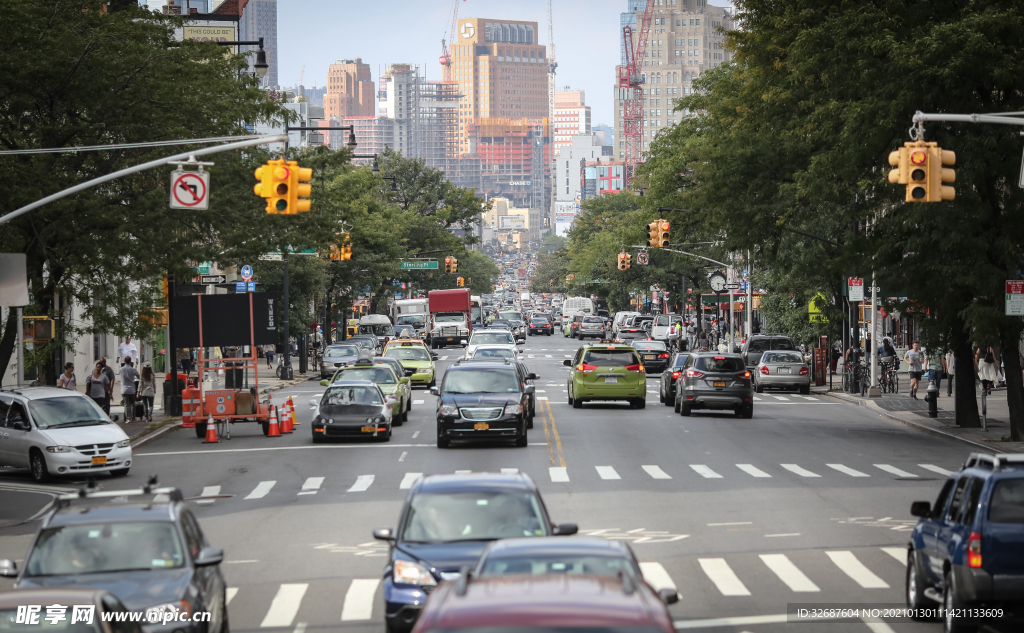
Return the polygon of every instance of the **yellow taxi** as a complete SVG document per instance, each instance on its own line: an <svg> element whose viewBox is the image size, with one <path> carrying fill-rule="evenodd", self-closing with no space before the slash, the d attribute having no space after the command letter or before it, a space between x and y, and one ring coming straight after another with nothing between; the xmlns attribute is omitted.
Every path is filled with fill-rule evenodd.
<svg viewBox="0 0 1024 633"><path fill-rule="evenodd" d="M421 347L429 350L425 342L420 339L392 339L386 343L383 351L385 352L392 347Z"/></svg>

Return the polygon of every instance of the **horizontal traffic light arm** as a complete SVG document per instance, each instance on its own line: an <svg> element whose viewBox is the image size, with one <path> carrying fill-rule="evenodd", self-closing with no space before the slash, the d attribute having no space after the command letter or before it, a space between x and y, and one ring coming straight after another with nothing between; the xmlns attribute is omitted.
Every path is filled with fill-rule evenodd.
<svg viewBox="0 0 1024 633"><path fill-rule="evenodd" d="M1024 126L1024 115L1018 113L996 114L952 114L924 113L918 110L913 117L914 123L922 123L928 121L961 122L1003 124Z"/></svg>
<svg viewBox="0 0 1024 633"><path fill-rule="evenodd" d="M662 248L661 250L695 257L726 267L730 267L730 265L707 257L683 251L667 248ZM631 246L628 248L648 249L648 246Z"/></svg>

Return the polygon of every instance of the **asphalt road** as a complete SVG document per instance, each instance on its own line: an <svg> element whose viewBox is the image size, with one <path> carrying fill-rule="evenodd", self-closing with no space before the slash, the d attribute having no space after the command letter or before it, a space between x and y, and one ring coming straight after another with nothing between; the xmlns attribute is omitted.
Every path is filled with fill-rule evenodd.
<svg viewBox="0 0 1024 633"><path fill-rule="evenodd" d="M277 629L298 633L320 629L381 633L384 629L379 579L386 548L371 538L373 527L394 525L409 484L420 474L510 469L528 473L537 481L555 522L576 521L582 533L630 541L655 587L675 585L682 600L670 608L679 630L772 632L777 631L939 631L939 624L890 619L881 623L786 624L787 605L822 602L838 606L902 606L907 533L914 522L908 513L911 501L935 498L944 472L957 468L970 451L970 446L918 433L859 408L822 395L764 394L757 397L752 421L721 413L700 413L685 419L658 402L657 377L648 377L647 409L634 411L623 404L589 404L579 411L567 405L563 359L570 357L578 342L558 336L530 337L524 348L525 361L541 378L535 382L541 406L527 448L499 445L436 449L434 431L435 397L417 388L409 422L395 429L390 443L311 444L309 400L324 391L315 381L274 393L275 402L292 395L301 424L293 435L266 439L255 425L235 425L231 439L204 445L190 429L174 432L137 450L131 475L107 487L140 487L148 474L158 474L161 484L179 486L187 497L211 497L193 504L210 543L224 547L233 631ZM23 471L0 471L0 558L23 559L37 524L21 522L43 510L54 487L73 488L73 480L38 489ZM438 350L441 371L460 355L461 349Z"/></svg>

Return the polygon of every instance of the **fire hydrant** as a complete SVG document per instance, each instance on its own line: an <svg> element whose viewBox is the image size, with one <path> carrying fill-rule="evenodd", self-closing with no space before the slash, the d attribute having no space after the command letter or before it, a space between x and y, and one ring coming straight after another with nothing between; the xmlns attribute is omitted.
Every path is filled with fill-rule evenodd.
<svg viewBox="0 0 1024 633"><path fill-rule="evenodd" d="M933 418L937 418L938 412L937 407L937 403L939 391L935 381L929 381L929 385L927 391L925 399L928 404L928 417Z"/></svg>

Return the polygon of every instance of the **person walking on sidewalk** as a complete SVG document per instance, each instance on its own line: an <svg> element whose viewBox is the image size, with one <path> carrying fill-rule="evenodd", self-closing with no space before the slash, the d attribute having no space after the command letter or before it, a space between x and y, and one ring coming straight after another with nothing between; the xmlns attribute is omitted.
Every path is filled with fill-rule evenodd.
<svg viewBox="0 0 1024 633"><path fill-rule="evenodd" d="M933 352L926 352L929 381L934 383L938 391L941 390L941 383L943 367L943 357L937 350ZM937 390L936 396L940 395Z"/></svg>
<svg viewBox="0 0 1024 633"><path fill-rule="evenodd" d="M101 362L97 362L94 368L94 372L87 377L86 382L86 393L109 416L109 380L104 372L104 366Z"/></svg>
<svg viewBox="0 0 1024 633"><path fill-rule="evenodd" d="M986 394L991 396L993 387L998 379L998 370L995 355L992 348L988 347L986 352L982 355L983 348L979 347L975 355L975 366Z"/></svg>
<svg viewBox="0 0 1024 633"><path fill-rule="evenodd" d="M74 367L73 363L69 362L64 366L65 371L59 376L59 387L70 390L77 390L77 385L76 378L74 374Z"/></svg>
<svg viewBox="0 0 1024 633"><path fill-rule="evenodd" d="M924 354L921 350L919 343L915 341L912 346L912 349L906 352L904 359L908 364L908 368L910 379L911 390L910 397L917 400L917 393L920 381L923 376L924 367L923 364L925 359Z"/></svg>
<svg viewBox="0 0 1024 633"><path fill-rule="evenodd" d="M275 349L274 344L268 344L264 346L264 352L267 362L267 367L273 367L273 360Z"/></svg>
<svg viewBox="0 0 1024 633"><path fill-rule="evenodd" d="M105 357L101 357L99 361L102 367L102 371L109 381L107 386L108 392L108 397L105 410L109 415L113 392L116 376L115 370L109 366Z"/></svg>
<svg viewBox="0 0 1024 633"><path fill-rule="evenodd" d="M955 374L955 355L952 349L948 349L943 358L943 370L945 373L947 380L947 397L951 397L953 389L953 382Z"/></svg>
<svg viewBox="0 0 1024 633"><path fill-rule="evenodd" d="M147 422L152 422L152 417L154 401L156 389L155 377L151 367L148 364L142 369L138 395L144 406L144 417Z"/></svg>
<svg viewBox="0 0 1024 633"><path fill-rule="evenodd" d="M125 410L125 418L126 422L135 422L136 381L140 378L138 371L134 368L132 359L129 355L124 358L124 366L120 369L121 389L121 394L123 399Z"/></svg>

